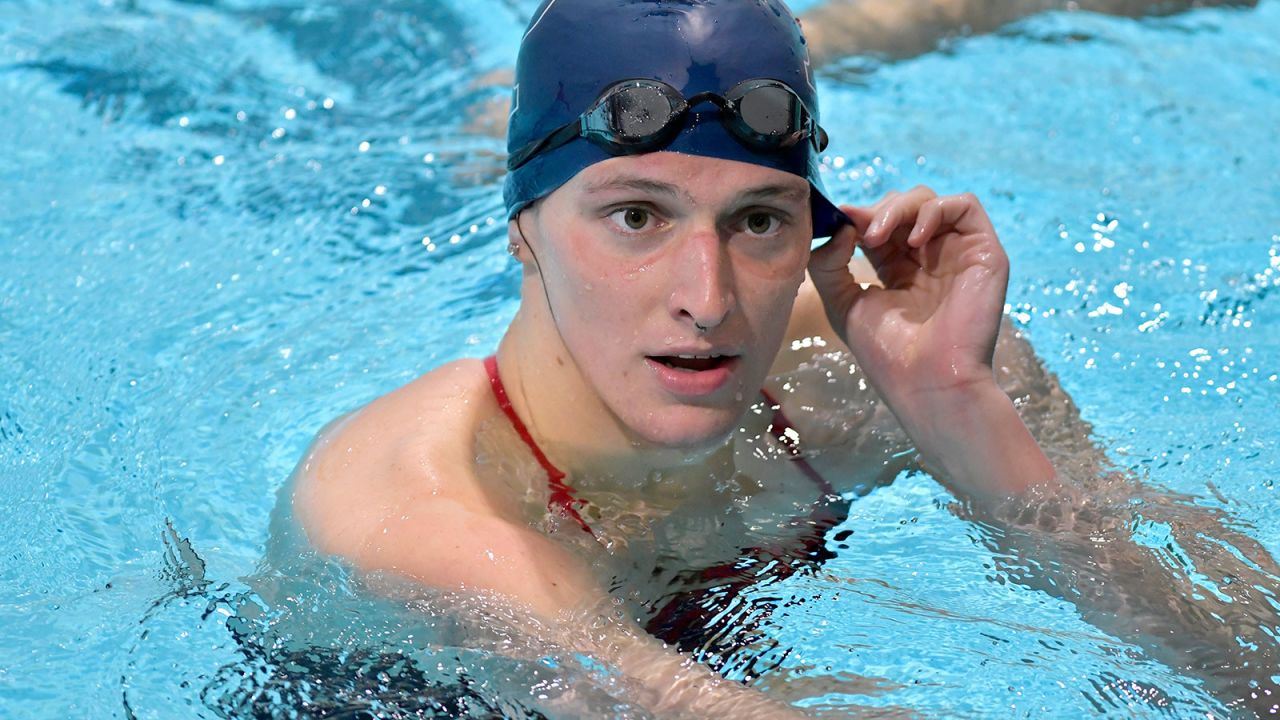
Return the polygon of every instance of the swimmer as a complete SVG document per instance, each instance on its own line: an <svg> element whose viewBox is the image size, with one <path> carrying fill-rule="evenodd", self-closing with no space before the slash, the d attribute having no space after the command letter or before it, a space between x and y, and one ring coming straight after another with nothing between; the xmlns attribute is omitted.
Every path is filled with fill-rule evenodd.
<svg viewBox="0 0 1280 720"><path fill-rule="evenodd" d="M802 17L814 60L819 65L854 53L900 59L931 51L946 37L992 32L1021 18L1052 10L1081 11L1131 17L1178 12L1189 8L1216 5L1256 5L1256 0L1169 0L1162 2L1155 0L829 0L813 8Z"/></svg>
<svg viewBox="0 0 1280 720"><path fill-rule="evenodd" d="M1249 658L1274 661L1273 612L1253 587L1274 588L1274 562L1207 511L1191 511L1106 469L1074 407L1017 333L1001 325L1009 262L978 197L939 196L924 186L887 196L869 207L836 206L816 171L827 140L800 25L781 2L547 0L533 14L517 63L505 185L509 248L522 270L520 307L492 358L450 362L326 427L299 467L288 500L310 543L370 576L395 576L428 590L494 602L517 631L591 658L624 677L627 699L661 716L801 717L784 699L729 681L685 652L710 619L690 598L749 581L750 558L795 567L822 561L823 531L840 522L849 498L894 478L914 456L958 499L957 512L997 527L1004 557L1038 551L1042 572L1023 581L1077 604L1088 620L1182 668L1187 656L1224 697L1244 697L1242 682L1267 675L1232 671L1245 656L1236 636L1262 650ZM1222 599L1192 602L1193 589L1173 587L1156 557L1126 541L1112 511L1139 494L1149 501L1143 512L1184 512L1171 522L1203 574L1236 578ZM1207 638L1191 629L1201 611L1228 617L1232 638ZM1248 562L1201 538L1230 541Z"/></svg>

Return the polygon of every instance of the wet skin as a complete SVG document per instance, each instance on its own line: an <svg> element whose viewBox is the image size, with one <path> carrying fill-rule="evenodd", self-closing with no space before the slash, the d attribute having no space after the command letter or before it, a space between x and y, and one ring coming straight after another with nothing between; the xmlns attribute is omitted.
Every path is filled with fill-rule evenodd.
<svg viewBox="0 0 1280 720"><path fill-rule="evenodd" d="M1000 324L1009 264L979 201L971 195L939 197L925 187L891 194L869 208L845 207L854 225L811 254L803 181L783 173L729 161L660 153L594 165L509 226L522 271L522 303L498 350L499 365L515 408L544 450L597 512L591 521L605 546L570 523L547 523L547 480L496 405L480 360L451 362L327 427L297 470L291 496L296 518L313 544L367 573L390 572L438 591L484 596L528 621L511 620L520 631L596 657L634 680L635 701L659 714L795 717L793 708L729 682L646 636L634 617L617 617L605 587L613 584L640 595L670 589L644 583L655 567L640 558L662 556L695 568L728 560L760 538L748 532L815 502L813 490L783 453L769 453L768 414L752 411L763 385L780 398L815 466L840 489L896 474L907 436L935 477L962 501L963 512L1010 531L990 540L1000 557L1019 559L1018 537L1036 554L1023 582L1076 604L1090 623L1146 648L1154 657L1200 676L1223 699L1247 698L1278 653L1268 630L1278 620L1263 596L1278 585L1276 564L1257 543L1227 527L1224 516L1111 471L1074 406L1017 333ZM1164 517L1197 568L1212 577L1234 577L1223 602L1173 581L1158 557L1116 532L1139 496L1145 517ZM728 506L743 506L739 521L687 542L656 547L656 526L721 515ZM800 381L829 351L854 360L858 372L836 387ZM1011 400L1015 398L1058 463L1051 465ZM719 373L703 384L665 374ZM855 245L864 248L867 265L850 259ZM1205 613L1233 620L1206 627ZM1247 562L1223 550L1215 538L1231 544Z"/></svg>
<svg viewBox="0 0 1280 720"><path fill-rule="evenodd" d="M880 260L911 263L936 232L961 248L968 242L928 189L893 195L871 209L848 208L856 224L811 258L807 182L786 173L737 162L665 153L605 161L586 170L510 224L510 237L523 268L522 304L498 351L499 364L514 405L540 445L588 501L652 504L657 518L694 496L712 512L738 494L758 503L759 518L814 501L813 489L780 454L752 452L767 432L768 415L749 411L768 379L806 359L789 340L821 338L811 348L841 350L844 338L874 330L884 337L866 343L870 384L906 378L892 367L927 330L912 313L895 312L896 302L914 299L916 311L951 293L965 306L1000 307L988 296L1004 293L1003 279L964 286L921 282L916 293L905 274L892 276L898 287L851 291L850 256L854 243L865 243ZM548 533L538 519L546 514L546 481L538 472L494 473L493 467L528 467L528 450L516 441L492 441L486 434L506 427L479 361L461 361L440 368L343 419L324 432L298 470L293 498L297 518L317 548L346 558L362 570L397 572L432 588L491 593L549 623L600 606L607 572L627 562L591 565L599 547L584 546L582 531ZM834 482L862 483L868 475L891 473L886 445L868 441L866 422L845 422L833 433L822 394L782 399L810 450L834 449L813 459ZM784 716L791 711L732 688L706 696L698 682L670 685L670 672L698 674L677 655L647 641L625 623L617 631L631 640L601 650L611 662L655 680L652 707L763 706ZM986 363L990 389L996 387L989 353L963 359L950 350L944 364L969 370ZM729 559L750 541L728 532L706 542ZM972 258L962 253L929 259L934 270L958 270ZM851 311L876 305L898 318L887 333L876 319ZM994 346L998 315L976 326L983 349ZM806 268L814 269L831 295L825 304L806 277ZM706 493L711 480L730 480L733 492ZM928 364L909 363L912 372L934 372ZM915 398L894 411L918 411ZM999 247L993 232L978 241ZM893 421L883 412L861 420ZM975 198L951 199L967 209ZM989 302L963 302L965 293Z"/></svg>

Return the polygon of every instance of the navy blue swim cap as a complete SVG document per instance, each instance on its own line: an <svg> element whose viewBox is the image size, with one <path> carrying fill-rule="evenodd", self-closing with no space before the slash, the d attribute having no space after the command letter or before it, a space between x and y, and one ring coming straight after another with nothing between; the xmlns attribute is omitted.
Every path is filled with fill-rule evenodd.
<svg viewBox="0 0 1280 720"><path fill-rule="evenodd" d="M722 94L746 79L771 79L785 83L799 96L816 123L818 104L807 47L797 20L780 0L544 0L534 13L519 50L507 140L509 155L576 120L610 85L625 79L657 79L677 89L686 98L702 92ZM716 107L706 103L687 112L680 133L663 150L746 162L792 173L810 181L814 238L831 236L847 219L826 196L819 176L820 158L807 140L781 150L765 151L749 148L722 125ZM580 170L614 156L581 137L562 146L540 153L505 177L504 196L509 218L574 177Z"/></svg>

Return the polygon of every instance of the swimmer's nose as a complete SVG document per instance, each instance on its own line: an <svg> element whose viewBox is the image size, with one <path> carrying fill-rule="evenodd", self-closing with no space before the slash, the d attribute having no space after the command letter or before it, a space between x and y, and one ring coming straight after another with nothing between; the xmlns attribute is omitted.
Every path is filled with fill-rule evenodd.
<svg viewBox="0 0 1280 720"><path fill-rule="evenodd" d="M672 287L669 306L674 317L692 331L704 333L723 324L730 315L736 303L732 267L727 254L727 244L715 229L699 229L682 239L670 270Z"/></svg>

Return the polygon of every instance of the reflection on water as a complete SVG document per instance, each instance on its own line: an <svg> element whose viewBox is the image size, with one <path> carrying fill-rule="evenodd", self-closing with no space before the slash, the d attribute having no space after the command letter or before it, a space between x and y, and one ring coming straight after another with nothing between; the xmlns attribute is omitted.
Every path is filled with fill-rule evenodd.
<svg viewBox="0 0 1280 720"><path fill-rule="evenodd" d="M265 546L276 493L322 423L444 361L492 349L515 306L517 271L505 254L505 224L497 188L505 148L474 125L501 86L531 2L134 2L0 5L0 184L0 376L8 381L0 413L0 542L0 716L247 717L305 716L470 717L642 717L606 670L552 647L520 645L494 621L483 633L458 622L459 599L380 599L341 567L309 555L302 544ZM1258 661L1278 603L1264 568L1225 577L1221 567L1280 550L1274 498L1280 347L1264 329L1275 324L1280 221L1275 210L1277 146L1262 118L1277 117L1280 4L1265 1L1254 11L1203 11L1147 22L1054 13L907 63L840 60L822 74L828 188L853 203L920 182L983 196L1015 263L1009 310L1074 398L1113 462L1163 494L1114 498L1102 538L1127 552L1103 560L1160 576L1207 610L1178 620ZM1169 642L1182 656L1160 655L1122 616L1081 618L1072 593L1116 591L1090 580L1094 551L1045 564L1010 548L1008 535L954 512L948 495L924 474L907 473L856 501L801 573L743 564L765 578L751 588L710 580L690 601L707 625L685 646L771 692L836 718L861 705L894 717L905 707L937 717L1227 717L1203 685L1198 649ZM1116 606L1150 621L1171 614L1117 593ZM1179 511L1205 508L1220 526L1205 533Z"/></svg>

